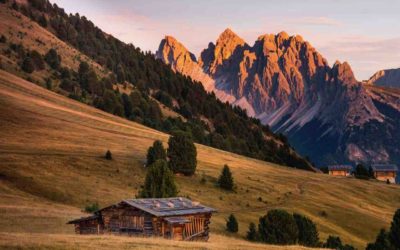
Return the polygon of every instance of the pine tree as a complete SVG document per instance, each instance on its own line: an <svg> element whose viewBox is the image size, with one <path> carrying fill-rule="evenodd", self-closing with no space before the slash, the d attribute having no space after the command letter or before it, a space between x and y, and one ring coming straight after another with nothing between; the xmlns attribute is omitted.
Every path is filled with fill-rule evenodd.
<svg viewBox="0 0 400 250"><path fill-rule="evenodd" d="M234 186L234 180L232 174L228 165L224 165L220 176L218 180L218 185L222 188L228 190L233 190Z"/></svg>
<svg viewBox="0 0 400 250"><path fill-rule="evenodd" d="M108 160L112 160L112 154L110 150L107 150L106 155L105 153L105 158Z"/></svg>
<svg viewBox="0 0 400 250"><path fill-rule="evenodd" d="M400 209L397 209L397 210L394 215L389 233L391 243L395 248L396 249L400 249Z"/></svg>
<svg viewBox="0 0 400 250"><path fill-rule="evenodd" d="M257 241L258 239L258 234L255 223L252 222L249 224L249 228L247 232L246 239L250 241Z"/></svg>
<svg viewBox="0 0 400 250"><path fill-rule="evenodd" d="M156 140L155 142L154 140L153 146L149 147L147 155L147 164L148 166L152 164L157 160L166 160L166 151L163 146L162 142L158 140Z"/></svg>
<svg viewBox="0 0 400 250"><path fill-rule="evenodd" d="M58 69L61 63L61 57L60 57L55 49L50 49L46 55L45 56L45 60L51 68L56 69Z"/></svg>
<svg viewBox="0 0 400 250"><path fill-rule="evenodd" d="M302 215L294 213L293 216L297 224L298 230L299 230L299 234L298 243L305 246L314 247L318 245L319 243L319 234L315 224L311 219Z"/></svg>
<svg viewBox="0 0 400 250"><path fill-rule="evenodd" d="M169 165L171 169L174 173L181 173L189 176L194 174L196 169L197 163L197 153L196 148L190 135L182 131L174 132L174 135L169 138L169 147L168 149Z"/></svg>
<svg viewBox="0 0 400 250"><path fill-rule="evenodd" d="M158 160L149 166L146 174L145 181L143 187L140 191L138 196L142 198L164 198L173 197L177 195L177 189L172 171L168 167L168 163L164 160Z"/></svg>
<svg viewBox="0 0 400 250"><path fill-rule="evenodd" d="M237 220L233 214L231 214L228 218L228 219L226 223L226 230L229 232L235 233L238 232L238 226L239 228Z"/></svg>

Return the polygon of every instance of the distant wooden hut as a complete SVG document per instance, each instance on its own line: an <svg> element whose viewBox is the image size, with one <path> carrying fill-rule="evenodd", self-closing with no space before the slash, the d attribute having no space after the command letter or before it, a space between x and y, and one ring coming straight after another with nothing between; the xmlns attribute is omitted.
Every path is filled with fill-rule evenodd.
<svg viewBox="0 0 400 250"><path fill-rule="evenodd" d="M67 224L75 224L75 232L78 234L114 234L134 236L157 236L177 240L200 240L207 241L209 237L209 226L212 213L217 211L215 209L201 205L197 202L193 202L189 199L177 197L178 198L131 199L122 201L117 204L100 209L91 216L70 221Z"/></svg>
<svg viewBox="0 0 400 250"><path fill-rule="evenodd" d="M328 166L329 174L329 175L336 176L350 176L351 174L352 168L353 170L352 166L348 165L331 165L333 166Z"/></svg>
<svg viewBox="0 0 400 250"><path fill-rule="evenodd" d="M371 167L374 174L374 177L378 180L387 182L392 183L396 183L396 178L398 170L398 168L396 165L392 164L372 164Z"/></svg>

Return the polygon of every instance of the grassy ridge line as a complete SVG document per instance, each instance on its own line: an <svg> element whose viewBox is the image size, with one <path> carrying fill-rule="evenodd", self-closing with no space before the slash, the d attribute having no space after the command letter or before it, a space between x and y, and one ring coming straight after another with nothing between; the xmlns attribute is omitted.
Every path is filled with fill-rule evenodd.
<svg viewBox="0 0 400 250"><path fill-rule="evenodd" d="M0 82L9 79L8 84L20 86L14 89L0 83L0 145L1 178L4 188L0 189L0 207L13 202L5 196L10 192L18 192L22 198L32 197L45 207L60 203L74 207L77 211L89 203L97 201L101 206L108 205L128 197L133 197L142 183L145 172L142 161L145 157L147 148L153 143L153 136L158 136L166 143L169 136L129 121L110 115L48 91L4 72L0 72ZM228 153L208 147L198 146L198 170L196 175L191 178L176 176L181 194L220 210L213 218L211 226L212 233L225 234L225 219L229 213L235 212L240 224L239 229L239 237L244 237L249 222L254 222L270 208L284 208L292 212L300 212L312 218L317 224L323 241L328 234L340 235L343 240L356 246L361 249L368 241L372 241L381 227L388 227L395 209L400 206L400 187L377 182L333 177L284 167ZM65 225L65 221L77 217L72 215L53 220L51 214L37 216L30 211L21 209L18 213L4 206L6 213L0 213L0 232L27 232L59 233L73 230ZM228 193L215 187L215 182L224 164L229 164L238 187L237 193ZM108 147L113 153L114 161L106 161L102 157ZM207 180L206 184L200 183L203 172ZM23 223L19 224L20 218L28 217ZM47 151L63 154L42 154ZM326 212L327 216L320 216L322 211ZM49 221L48 225L43 225L43 221Z"/></svg>

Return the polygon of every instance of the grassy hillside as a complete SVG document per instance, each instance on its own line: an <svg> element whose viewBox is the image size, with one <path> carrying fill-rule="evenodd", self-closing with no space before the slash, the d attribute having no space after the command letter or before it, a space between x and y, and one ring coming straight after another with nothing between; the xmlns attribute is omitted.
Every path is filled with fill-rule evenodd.
<svg viewBox="0 0 400 250"><path fill-rule="evenodd" d="M168 135L95 109L51 92L3 71L0 71L0 245L15 244L23 238L22 244L37 244L43 241L50 245L49 233L60 244L76 244L69 242L93 242L93 237L84 238L71 236L73 229L66 221L82 215L81 211L87 204L98 202L102 206L117 202L124 198L134 197L143 181L145 172L143 165L147 149L156 138L166 142ZM395 209L400 207L400 187L377 182L335 177L283 167L203 146L197 145L199 162L196 175L192 177L176 176L181 195L186 196L218 209L218 213L213 217L211 227L212 232L211 245L219 241L231 242L224 235L225 218L232 212L238 217L240 230L238 237L243 237L250 222L258 222L258 218L272 208L282 208L302 213L312 218L317 224L323 240L330 234L338 235L346 242L362 248L368 241L372 241L380 228L388 227ZM238 187L237 193L224 192L214 186L223 164L230 164ZM108 148L113 153L114 161L104 161L103 156ZM129 239L103 239L109 243L117 241L121 244L131 244ZM199 182L204 174L207 180L206 185ZM35 233L25 238L27 233Z"/></svg>
<svg viewBox="0 0 400 250"><path fill-rule="evenodd" d="M59 39L53 34L40 26L40 25L29 18L9 8L7 8L2 4L0 7L0 34L4 35L7 39L7 43L0 43L0 50L1 48L0 58L1 66L7 71L20 74L25 77L30 77L36 82L44 84L44 78L51 77L52 73L48 66L46 70L37 71L30 75L22 72L20 69L20 60L16 54L5 55L10 43L21 45L25 48L38 51L40 54L44 55L52 48L57 50L62 58L62 65L77 71L81 61L87 62L96 72L100 76L105 76L110 72L100 65Z"/></svg>
<svg viewBox="0 0 400 250"><path fill-rule="evenodd" d="M105 33L82 14L68 14L60 7L45 0L30 0L16 1L6 0L0 3L1 15L5 17L4 28L0 30L0 43L2 60L0 66L6 70L39 84L45 83L50 89L113 114L141 123L161 131L170 132L176 130L183 130L190 134L196 142L239 154L296 168L316 171L308 160L297 154L283 135L276 135L270 131L269 127L261 124L259 120L248 117L245 111L218 100L213 94L206 92L201 84L173 71L149 52L144 52L131 44L126 44L114 37ZM154 98L173 111L160 107ZM115 86L124 86L121 92L115 91ZM48 65L43 70L42 56ZM55 48L49 53L45 52L50 48ZM61 66L57 63L61 57ZM128 89L133 90L130 95ZM181 115L185 119L178 119Z"/></svg>

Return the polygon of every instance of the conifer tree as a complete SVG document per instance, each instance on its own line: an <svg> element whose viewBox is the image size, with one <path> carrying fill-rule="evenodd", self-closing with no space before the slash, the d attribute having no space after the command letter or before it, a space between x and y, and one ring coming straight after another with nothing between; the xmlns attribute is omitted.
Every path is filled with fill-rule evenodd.
<svg viewBox="0 0 400 250"><path fill-rule="evenodd" d="M235 233L238 232L238 226L239 228L238 223L236 218L232 213L228 218L228 219L226 223L226 230L229 232Z"/></svg>
<svg viewBox="0 0 400 250"><path fill-rule="evenodd" d="M147 171L143 187L140 191L138 196L142 198L164 198L173 197L177 195L177 189L172 171L168 167L168 163L164 160L158 160L151 165L150 165Z"/></svg>
<svg viewBox="0 0 400 250"><path fill-rule="evenodd" d="M258 234L255 223L252 222L249 224L249 228L247 232L246 239L250 241L257 241L258 239Z"/></svg>
<svg viewBox="0 0 400 250"><path fill-rule="evenodd" d="M309 218L299 214L294 213L293 216L296 222L298 227L299 233L298 243L305 246L314 247L318 245L319 243L319 234L316 226L314 222L310 219Z"/></svg>
<svg viewBox="0 0 400 250"><path fill-rule="evenodd" d="M156 140L151 147L149 147L147 154L147 164L148 166L152 164L157 160L166 160L166 151L161 141L160 140Z"/></svg>
<svg viewBox="0 0 400 250"><path fill-rule="evenodd" d="M389 233L391 243L395 249L400 249L400 209L397 209L397 210L394 215L393 219L391 223L391 227Z"/></svg>
<svg viewBox="0 0 400 250"><path fill-rule="evenodd" d="M197 153L196 148L190 135L182 131L177 131L169 139L168 158L169 156L169 165L171 169L174 173L181 173L189 176L194 174L196 169L197 163Z"/></svg>
<svg viewBox="0 0 400 250"><path fill-rule="evenodd" d="M232 174L228 165L224 165L220 176L218 180L218 184L221 188L232 191L234 187L234 180Z"/></svg>
<svg viewBox="0 0 400 250"><path fill-rule="evenodd" d="M112 160L112 154L110 150L107 150L106 155L105 153L105 158L108 160Z"/></svg>

